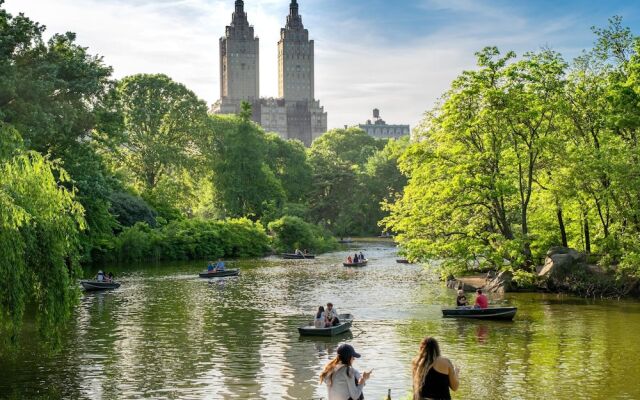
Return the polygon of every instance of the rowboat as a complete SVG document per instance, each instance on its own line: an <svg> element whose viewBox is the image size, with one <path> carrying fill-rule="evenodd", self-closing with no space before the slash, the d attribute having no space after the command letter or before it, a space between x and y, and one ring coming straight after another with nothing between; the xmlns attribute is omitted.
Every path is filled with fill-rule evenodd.
<svg viewBox="0 0 640 400"><path fill-rule="evenodd" d="M364 259L366 260L355 263L350 263L346 262L342 264L346 267L363 267L367 265L368 261L368 259Z"/></svg>
<svg viewBox="0 0 640 400"><path fill-rule="evenodd" d="M283 259L315 259L315 255L313 254L300 254L288 253L284 253L286 254L282 254Z"/></svg>
<svg viewBox="0 0 640 400"><path fill-rule="evenodd" d="M481 319L506 320L512 320L517 312L517 307L492 307L484 309L468 307L458 307L456 308L450 308L442 309L443 317L448 318L458 318Z"/></svg>
<svg viewBox="0 0 640 400"><path fill-rule="evenodd" d="M93 291L108 290L120 288L121 284L113 281L111 282L91 280L83 280L80 282L85 291Z"/></svg>
<svg viewBox="0 0 640 400"><path fill-rule="evenodd" d="M396 259L396 262L402 264L408 264L410 263L409 260L405 259Z"/></svg>
<svg viewBox="0 0 640 400"><path fill-rule="evenodd" d="M199 274L200 278L209 278L226 277L235 276L239 275L239 269L232 269L234 270L216 271L206 271Z"/></svg>
<svg viewBox="0 0 640 400"><path fill-rule="evenodd" d="M323 328L316 328L313 323L313 321L306 325L298 328L299 334L302 336L335 336L341 334L350 330L353 320L353 315L349 314L339 314L338 318L340 322L340 324L331 327Z"/></svg>

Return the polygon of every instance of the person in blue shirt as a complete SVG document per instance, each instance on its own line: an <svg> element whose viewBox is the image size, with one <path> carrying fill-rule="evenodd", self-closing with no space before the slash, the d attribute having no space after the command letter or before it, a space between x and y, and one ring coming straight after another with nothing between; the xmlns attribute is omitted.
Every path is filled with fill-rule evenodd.
<svg viewBox="0 0 640 400"><path fill-rule="evenodd" d="M218 272L222 272L225 271L225 263L221 260L223 259L218 259L218 263L217 261L216 266L215 270Z"/></svg>
<svg viewBox="0 0 640 400"><path fill-rule="evenodd" d="M214 268L214 264L213 261L209 261L207 268L208 273L209 272L213 272Z"/></svg>

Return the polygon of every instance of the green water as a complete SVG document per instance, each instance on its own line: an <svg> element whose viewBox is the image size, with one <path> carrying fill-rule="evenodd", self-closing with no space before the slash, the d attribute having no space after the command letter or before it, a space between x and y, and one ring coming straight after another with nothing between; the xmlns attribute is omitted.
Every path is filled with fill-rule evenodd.
<svg viewBox="0 0 640 400"><path fill-rule="evenodd" d="M454 399L640 399L640 341L640 303L628 301L589 301L553 295L513 294L499 300L519 307L514 323L441 319L441 305L454 302L455 294L418 266L395 264L395 248L376 244L361 247L371 260L367 268L348 269L338 265L347 252L324 255L313 261L283 261L275 258L231 263L242 270L240 277L209 281L195 277L203 263L127 267L113 270L122 279L122 287L112 292L85 294L63 336L63 351L52 354L43 349L48 344L26 339L11 359L0 359L0 398L184 399L326 399L326 389L318 383L318 374L342 341L351 342L362 355L355 368L375 370L365 389L366 399L382 399L390 387L394 399L405 398L410 390L410 363L424 335L438 337L444 354L461 367L461 386ZM295 328L310 319L317 306L331 300L340 312L350 312L357 318L351 333L336 339L301 339Z"/></svg>

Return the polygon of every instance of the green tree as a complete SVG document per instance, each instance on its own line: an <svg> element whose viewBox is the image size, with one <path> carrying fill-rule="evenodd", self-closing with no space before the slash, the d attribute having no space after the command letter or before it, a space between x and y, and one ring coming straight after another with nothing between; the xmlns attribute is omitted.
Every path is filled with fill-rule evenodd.
<svg viewBox="0 0 640 400"><path fill-rule="evenodd" d="M307 159L306 150L302 142L295 140L283 140L276 134L271 133L266 135L266 152L265 159L269 167L281 183L286 195L288 202L295 203L304 203L311 188L312 180L312 171Z"/></svg>
<svg viewBox="0 0 640 400"><path fill-rule="evenodd" d="M548 164L546 163L548 151L556 145L560 130L558 116L561 111L564 85L564 76L566 65L559 53L546 50L537 53L527 53L523 59L509 66L505 72L505 83L503 100L504 108L495 107L502 115L509 133L509 140L512 146L517 172L517 182L520 217L519 222L523 247L523 254L529 264L533 262L531 248L529 221L529 212L534 186L540 178Z"/></svg>
<svg viewBox="0 0 640 400"><path fill-rule="evenodd" d="M83 254L88 258L92 248L106 246L115 223L108 211L109 206L108 199L113 183L103 161L97 154L93 142L93 129L97 121L96 110L103 108L103 100L111 85L110 79L111 69L104 65L101 58L88 54L87 49L76 44L74 34L55 35L46 43L42 37L45 28L22 15L13 17L0 7L0 112L0 121L10 124L20 131L26 148L50 155L52 159L59 159L71 178L65 184L67 188L77 190L76 200L83 203L87 225L83 242Z"/></svg>
<svg viewBox="0 0 640 400"><path fill-rule="evenodd" d="M119 148L121 158L128 170L132 172L136 184L143 190L153 190L165 175L175 174L182 169L192 166L191 162L197 150L195 143L205 130L207 115L206 105L192 92L183 85L175 82L165 75L160 74L154 75L140 74L125 78L118 82L116 89L115 108L121 113L123 141Z"/></svg>
<svg viewBox="0 0 640 400"><path fill-rule="evenodd" d="M385 142L374 139L360 129L355 128L331 130L314 141L309 151L309 160L313 173L313 185L310 194L310 214L314 221L319 223L341 236L363 233L373 233L368 231L365 226L375 226L377 221L370 222L361 205L368 195L362 191L368 190L363 186L366 162L369 158L384 147Z"/></svg>
<svg viewBox="0 0 640 400"><path fill-rule="evenodd" d="M255 220L259 219L271 209L281 209L284 203L286 195L281 183L266 162L267 139L262 129L245 116L226 115L228 116L209 116L209 134L201 144L202 151L206 158L215 192L214 199L216 203L216 209L220 210L221 217L249 217Z"/></svg>
<svg viewBox="0 0 640 400"><path fill-rule="evenodd" d="M38 317L43 328L65 320L69 315L77 290L72 283L79 274L78 262L80 257L79 232L84 226L82 205L75 201L73 193L60 184L69 178L63 169L35 152L26 152L0 161L0 247L2 254L0 260L0 306L0 333L4 338L14 337L28 301L35 301L38 305Z"/></svg>
<svg viewBox="0 0 640 400"><path fill-rule="evenodd" d="M478 53L478 70L464 72L453 84L442 105L429 114L418 131L423 140L409 147L401 162L402 169L410 178L402 198L390 206L391 216L385 220L385 226L400 233L399 239L413 258L440 258L457 267L466 268L467 263L502 267L505 258L517 268L532 261L528 210L537 179L542 175L546 154L555 125L563 64L554 53L528 54L522 61L510 62L516 56L511 52L502 57L496 48L489 47Z"/></svg>

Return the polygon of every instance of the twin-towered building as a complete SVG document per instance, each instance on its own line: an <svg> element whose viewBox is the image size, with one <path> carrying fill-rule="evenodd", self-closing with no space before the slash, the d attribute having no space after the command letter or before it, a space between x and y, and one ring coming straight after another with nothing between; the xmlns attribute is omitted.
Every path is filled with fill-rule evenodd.
<svg viewBox="0 0 640 400"><path fill-rule="evenodd" d="M238 113L242 102L246 101L253 105L253 119L268 132L277 132L283 139L298 139L308 146L327 130L327 114L315 98L314 83L314 41L309 39L308 30L304 28L297 0L292 0L285 27L281 31L278 47L278 76L279 98L260 98L259 61L259 39L255 36L253 27L249 24L242 0L236 0L231 24L226 29L225 36L220 39L220 79L221 85L220 100L213 105L212 112L221 114Z"/></svg>

